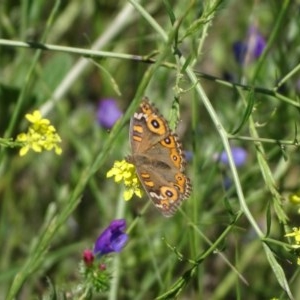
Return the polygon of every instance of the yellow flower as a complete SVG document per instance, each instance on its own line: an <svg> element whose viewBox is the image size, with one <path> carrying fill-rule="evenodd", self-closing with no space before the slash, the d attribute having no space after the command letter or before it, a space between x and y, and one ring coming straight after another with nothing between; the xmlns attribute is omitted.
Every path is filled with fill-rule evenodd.
<svg viewBox="0 0 300 300"><path fill-rule="evenodd" d="M31 123L27 133L20 133L17 137L16 141L21 142L22 146L19 152L20 156L24 156L31 149L36 152L41 152L44 150L50 151L50 150L54 149L55 153L59 155L62 153L62 150L58 143L61 143L61 137L56 133L56 129L50 123L49 119L43 119L40 112L36 110L31 114L26 114L26 119Z"/></svg>
<svg viewBox="0 0 300 300"><path fill-rule="evenodd" d="M129 163L125 160L121 160L123 161L117 161L115 162L113 168L108 171L106 176L109 177L114 177L115 182L119 183L123 181L125 185L125 190L123 196L126 201L131 199L134 194L140 198L142 197L142 190L140 189L140 185L139 181L135 172L135 167L134 165Z"/></svg>
<svg viewBox="0 0 300 300"><path fill-rule="evenodd" d="M289 237L294 237L295 243L295 244L291 246L294 248L300 248L300 226L299 228L295 227L293 228L293 232L289 233L284 236Z"/></svg>
<svg viewBox="0 0 300 300"><path fill-rule="evenodd" d="M296 205L298 204L299 206L300 202L300 197L299 192L294 194L289 195L289 200L291 204L296 204Z"/></svg>
<svg viewBox="0 0 300 300"><path fill-rule="evenodd" d="M47 119L43 119L41 114L40 111L36 110L31 114L26 114L25 116L27 120L35 126L40 126L49 125L50 123L51 122Z"/></svg>

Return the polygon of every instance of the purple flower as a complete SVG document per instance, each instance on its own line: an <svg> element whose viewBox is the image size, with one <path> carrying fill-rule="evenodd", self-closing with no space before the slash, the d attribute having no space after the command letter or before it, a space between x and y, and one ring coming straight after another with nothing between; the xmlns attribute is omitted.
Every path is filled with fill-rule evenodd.
<svg viewBox="0 0 300 300"><path fill-rule="evenodd" d="M233 44L233 50L236 61L240 64L244 63L246 59L249 59L249 61L253 61L255 59L259 58L266 46L266 42L264 38L255 26L251 26L249 30L247 40L245 41L238 41Z"/></svg>
<svg viewBox="0 0 300 300"><path fill-rule="evenodd" d="M246 150L240 147L232 147L231 149L234 162L237 167L244 165L247 159L248 154L247 154ZM229 164L228 159L227 153L224 151L222 151L218 156L218 160L224 164L227 165Z"/></svg>
<svg viewBox="0 0 300 300"><path fill-rule="evenodd" d="M126 228L126 221L123 219L119 219L117 220L113 220L110 224L101 234L98 238L94 246L94 250L93 251L95 255L102 255L107 254L111 252L119 252L122 250L126 243L128 238L128 235L124 232Z"/></svg>
<svg viewBox="0 0 300 300"><path fill-rule="evenodd" d="M110 129L111 129L117 120L121 117L122 113L118 107L115 99L105 99L101 101L100 100L99 105L97 111L97 120L100 125L105 128Z"/></svg>

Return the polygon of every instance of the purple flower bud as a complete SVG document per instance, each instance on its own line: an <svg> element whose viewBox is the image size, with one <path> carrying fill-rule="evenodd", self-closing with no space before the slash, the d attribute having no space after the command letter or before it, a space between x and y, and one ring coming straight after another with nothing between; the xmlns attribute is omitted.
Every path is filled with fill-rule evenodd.
<svg viewBox="0 0 300 300"><path fill-rule="evenodd" d="M99 105L97 111L97 120L100 125L105 128L110 129L111 129L117 120L122 116L122 112L120 110L117 105L116 100L112 99L105 99L101 101L100 100Z"/></svg>
<svg viewBox="0 0 300 300"><path fill-rule="evenodd" d="M244 165L247 159L248 154L247 154L246 150L240 147L232 147L231 149L234 162L237 167ZM219 161L226 165L229 165L227 153L224 151L222 151L219 155L218 157Z"/></svg>
<svg viewBox="0 0 300 300"><path fill-rule="evenodd" d="M247 47L245 43L241 41L235 41L233 45L233 53L236 60L238 64L243 64L247 50Z"/></svg>
<svg viewBox="0 0 300 300"><path fill-rule="evenodd" d="M128 238L128 235L124 232L126 228L126 221L123 219L119 219L111 222L109 226L104 230L98 238L95 244L94 249L93 251L95 255L102 255L107 254L113 252L119 252L122 250L126 243Z"/></svg>

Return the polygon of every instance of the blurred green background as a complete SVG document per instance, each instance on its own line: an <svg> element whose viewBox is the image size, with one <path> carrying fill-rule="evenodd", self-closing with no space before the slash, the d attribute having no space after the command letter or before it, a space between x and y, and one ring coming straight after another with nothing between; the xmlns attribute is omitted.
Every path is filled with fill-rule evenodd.
<svg viewBox="0 0 300 300"><path fill-rule="evenodd" d="M161 295L165 299L223 299L277 299L299 298L299 270L297 249L292 250L285 235L299 225L299 205L288 200L299 191L299 152L298 145L299 111L300 1L78 1L15 1L1 0L0 8L0 137L15 139L18 133L26 131L28 125L23 115L38 109L54 125L62 140L63 154L57 157L54 152L30 153L23 157L18 156L18 149L2 146L0 154L0 239L1 245L0 299L52 299L56 289L58 299L81 299L79 289L82 283L78 268L84 249L92 247L98 235L115 218L125 218L129 228L129 242L121 253L111 255L111 288L106 292L93 294L92 299L154 299ZM129 120L143 95L148 96L177 132L188 156L187 171L193 185L193 193L174 217L165 219L152 205L143 211L148 201L147 197L124 202L122 186L105 176L115 161L123 159L131 153L129 139ZM241 197L228 164L217 157L225 148L220 133L224 132L232 147L240 147L247 154L240 166L235 162L245 205L253 218L253 223L242 206ZM101 126L97 117L100 100L113 99L124 115L112 129ZM205 102L185 72L189 67L196 76L207 97ZM216 114L212 115L204 103L210 103ZM256 47L258 38L263 41L261 52ZM184 66L178 61L180 56L188 60ZM93 56L87 50L104 51ZM220 123L224 130L219 131L215 124ZM265 239L259 236L257 228L261 230ZM169 36L169 43L162 35ZM23 45L17 42L31 42Z"/></svg>

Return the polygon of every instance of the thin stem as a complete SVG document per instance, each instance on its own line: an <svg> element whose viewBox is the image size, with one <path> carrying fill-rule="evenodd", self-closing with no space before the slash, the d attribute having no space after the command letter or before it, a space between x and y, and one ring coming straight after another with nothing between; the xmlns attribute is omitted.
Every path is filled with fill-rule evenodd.
<svg viewBox="0 0 300 300"><path fill-rule="evenodd" d="M0 39L0 45L16 47L30 48L34 49L38 49L46 51L47 50L69 53L77 54L88 57L97 58L104 58L102 57L111 58L128 59L132 60L134 58L143 59L143 57L141 56L127 54L112 52L96 50L93 46L92 49L77 48L73 47L61 46L36 42L25 42L9 40L4 39Z"/></svg>
<svg viewBox="0 0 300 300"><path fill-rule="evenodd" d="M114 269L114 276L112 277L110 289L109 294L109 300L113 300L117 299L118 295L119 286L121 275L121 264L120 255L115 255L113 259L112 266L113 271ZM124 217L125 211L125 202L123 196L123 191L121 188L121 191L119 195L117 208L116 211L116 219L119 219Z"/></svg>
<svg viewBox="0 0 300 300"><path fill-rule="evenodd" d="M280 140L264 138L257 137L239 136L228 134L228 138L230 139L237 140L241 140L255 142L271 143L274 144L285 145L298 146L297 141L293 140Z"/></svg>

